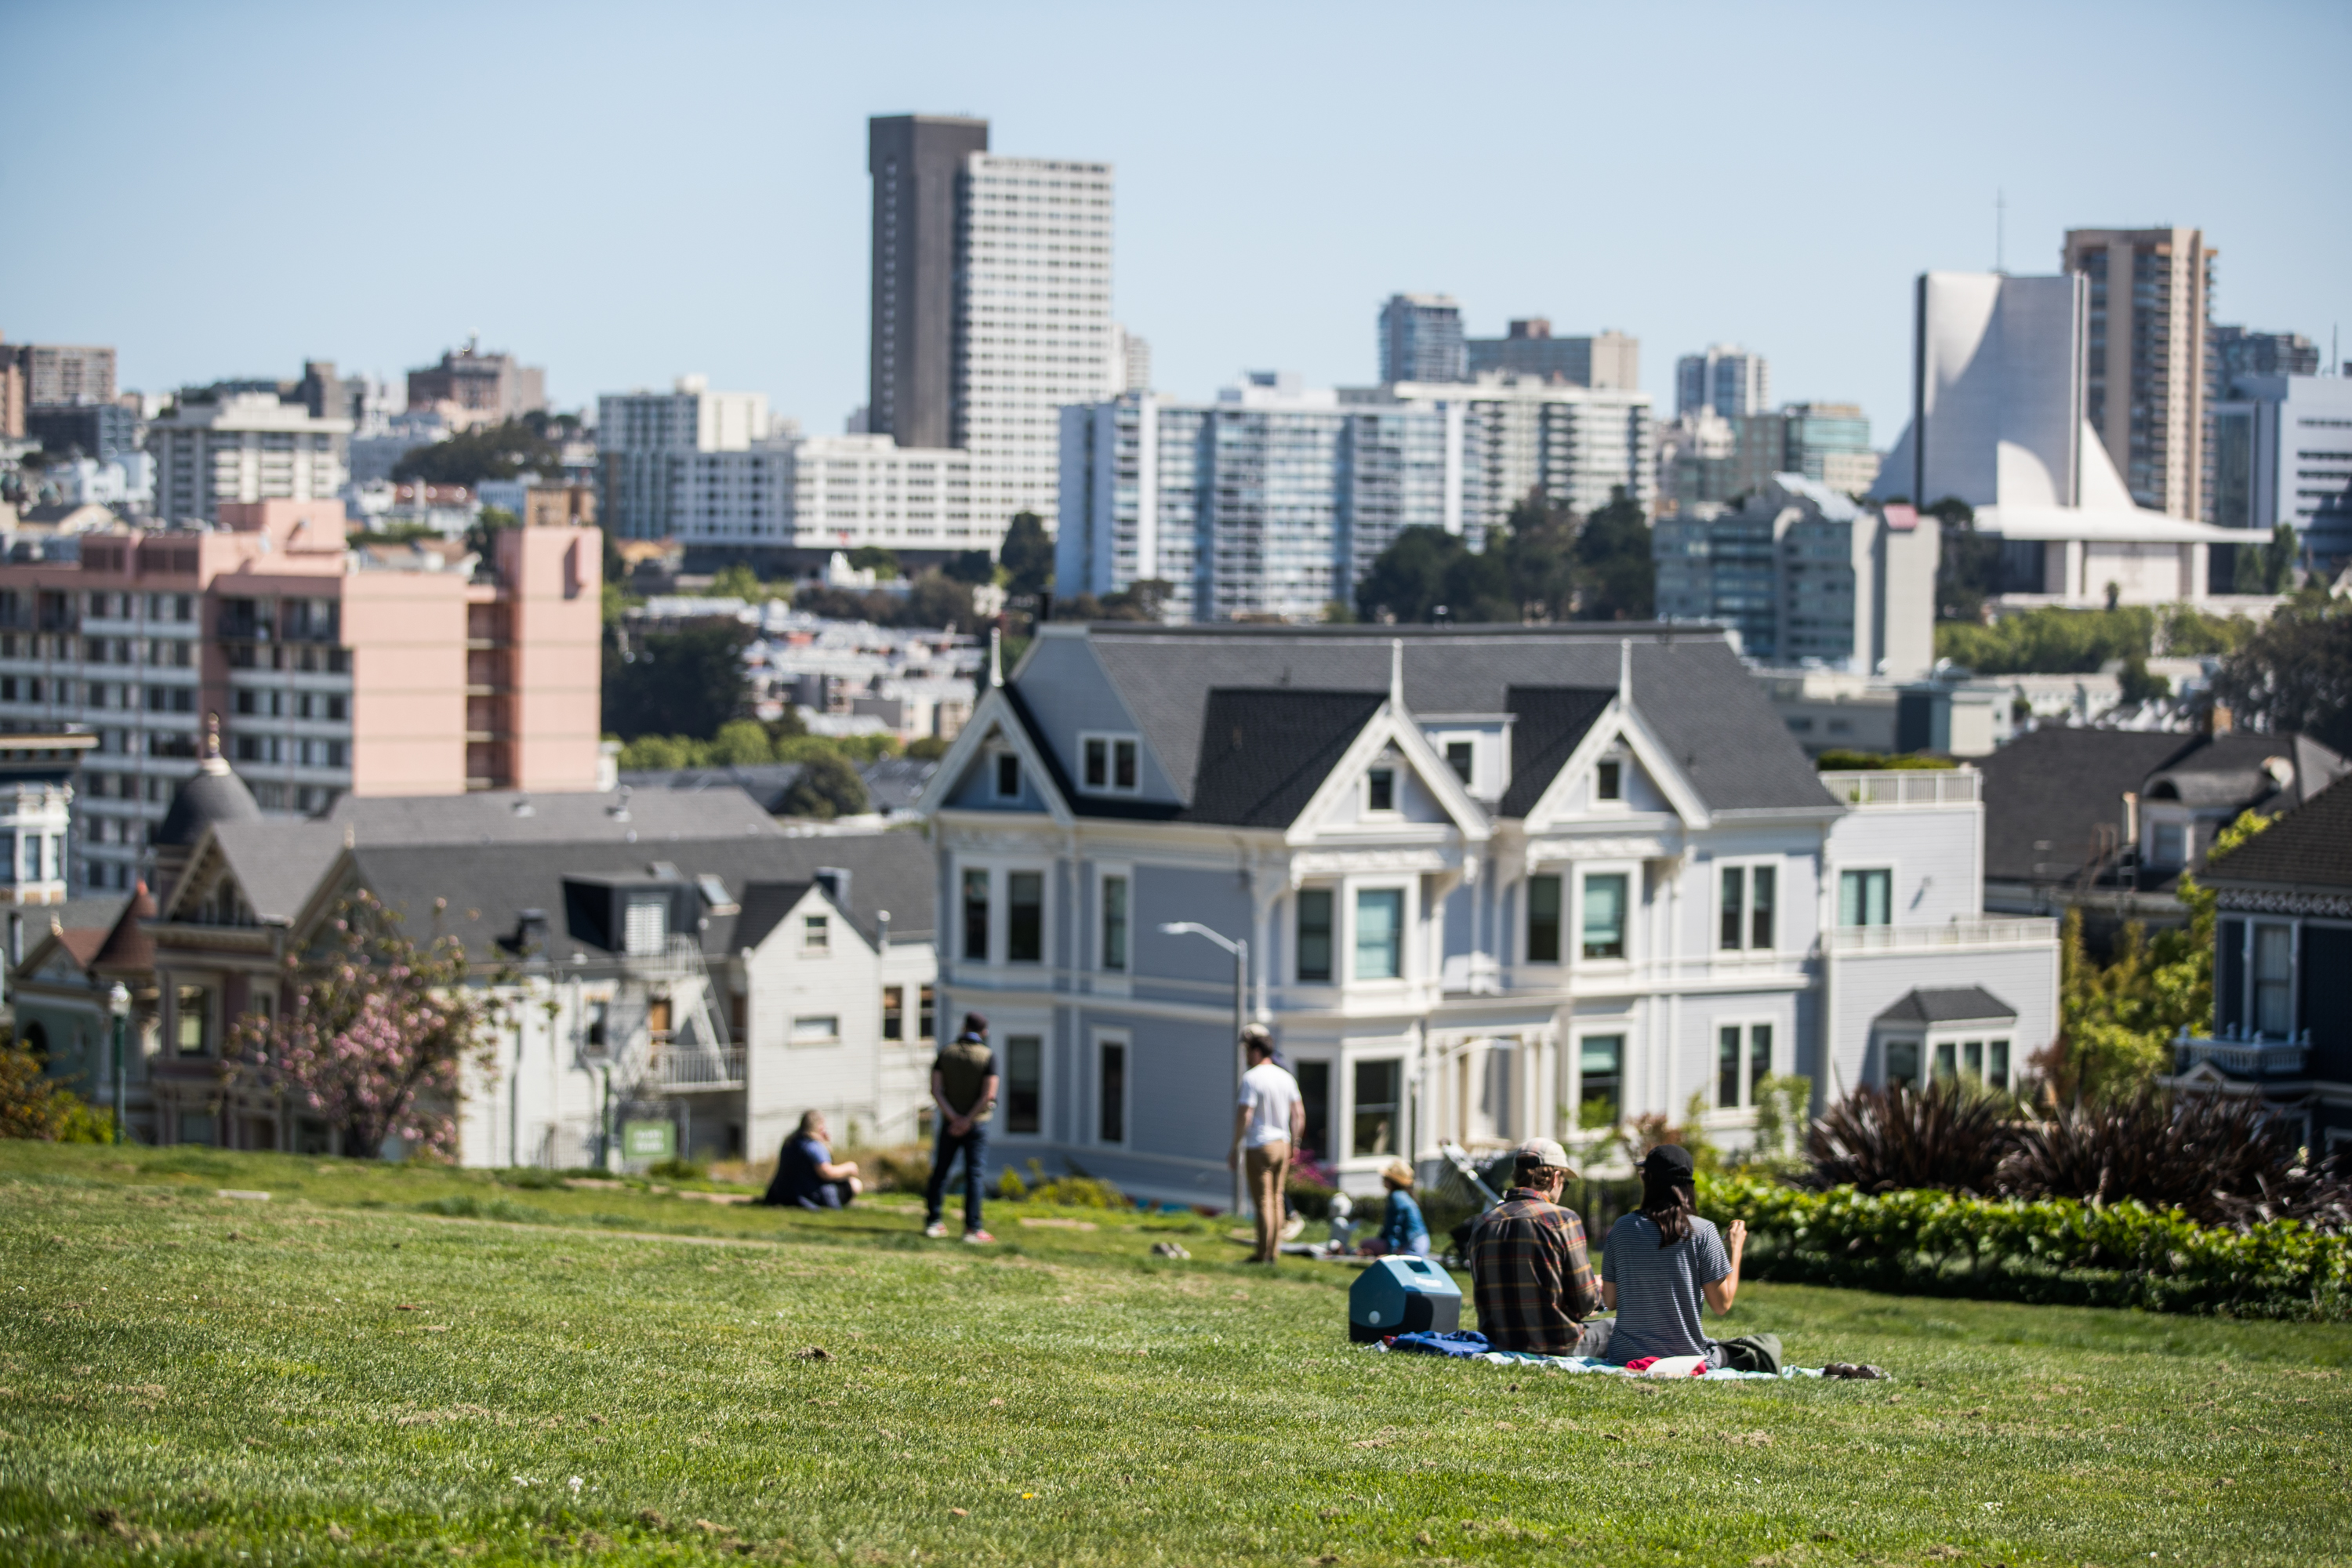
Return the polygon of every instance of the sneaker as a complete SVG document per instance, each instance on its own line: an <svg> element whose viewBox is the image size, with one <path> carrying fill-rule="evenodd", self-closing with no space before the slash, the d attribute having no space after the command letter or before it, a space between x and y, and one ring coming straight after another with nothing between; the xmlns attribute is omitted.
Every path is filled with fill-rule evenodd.
<svg viewBox="0 0 2352 1568"><path fill-rule="evenodd" d="M990 1233L983 1229L971 1229L964 1232L962 1237L964 1242L973 1244L993 1243L997 1239Z"/></svg>
<svg viewBox="0 0 2352 1568"><path fill-rule="evenodd" d="M944 1239L950 1235L948 1228L942 1221L935 1221L927 1225L923 1233L926 1237L935 1239Z"/></svg>

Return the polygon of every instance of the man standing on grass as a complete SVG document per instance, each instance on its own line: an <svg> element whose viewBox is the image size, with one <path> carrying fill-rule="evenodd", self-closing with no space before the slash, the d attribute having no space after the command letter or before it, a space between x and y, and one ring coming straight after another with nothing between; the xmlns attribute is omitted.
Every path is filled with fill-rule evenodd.
<svg viewBox="0 0 2352 1568"><path fill-rule="evenodd" d="M1286 1179L1292 1152L1304 1137L1303 1096L1294 1077L1273 1061L1275 1052L1269 1031L1254 1024L1244 1031L1243 1041L1250 1066L1242 1079L1228 1168L1244 1168L1255 1217L1255 1247L1252 1262L1270 1265L1276 1262L1285 1212Z"/></svg>
<svg viewBox="0 0 2352 1568"><path fill-rule="evenodd" d="M1512 1184L1501 1203L1478 1219L1467 1246L1479 1331L1494 1350L1562 1355L1606 1355L1610 1323L1587 1321L1601 1305L1580 1216L1558 1202L1572 1172L1563 1148L1554 1140L1535 1137L1517 1150Z"/></svg>
<svg viewBox="0 0 2352 1568"><path fill-rule="evenodd" d="M950 1167L960 1153L962 1160L965 1194L963 1241L982 1244L996 1239L982 1227L987 1121L992 1113L1000 1084L998 1066L986 1039L987 1020L976 1012L965 1015L961 1032L938 1053L931 1077L931 1092L938 1118L934 1163L926 1190L926 1237L945 1238L942 1202Z"/></svg>

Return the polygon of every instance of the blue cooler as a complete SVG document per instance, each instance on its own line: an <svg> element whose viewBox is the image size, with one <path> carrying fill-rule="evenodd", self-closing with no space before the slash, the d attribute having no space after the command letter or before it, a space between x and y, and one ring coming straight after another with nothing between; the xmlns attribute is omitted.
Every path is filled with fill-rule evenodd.
<svg viewBox="0 0 2352 1568"><path fill-rule="evenodd" d="M1391 1255L1373 1261L1351 1286L1349 1301L1350 1340L1367 1342L1403 1332L1457 1331L1460 1327L1461 1292L1445 1270L1436 1262L1410 1255Z"/></svg>

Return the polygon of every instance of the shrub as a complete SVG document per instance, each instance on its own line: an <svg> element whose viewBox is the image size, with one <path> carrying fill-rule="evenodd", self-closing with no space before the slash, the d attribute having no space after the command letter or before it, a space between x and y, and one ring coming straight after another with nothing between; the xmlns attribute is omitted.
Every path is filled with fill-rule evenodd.
<svg viewBox="0 0 2352 1568"><path fill-rule="evenodd" d="M2323 1168L2304 1163L2294 1128L2252 1099L2197 1093L2173 1100L2149 1089L2127 1100L2076 1105L2044 1121L2021 1126L2000 1171L2000 1186L2012 1196L2080 1198L2095 1204L2129 1198L2159 1209L2178 1209L2202 1225L2242 1226L2289 1216L2331 1231L2352 1226L2352 1189Z"/></svg>
<svg viewBox="0 0 2352 1568"><path fill-rule="evenodd" d="M1750 1230L1748 1275L1890 1290L2327 1321L2352 1320L2352 1237L2326 1235L2295 1219L2266 1219L2240 1229L2200 1226L2179 1210L2157 1210L2133 1200L2103 1206L2070 1199L1980 1199L1935 1190L1864 1194L1849 1185L1812 1193L1745 1176L1701 1179L1699 1212L1719 1224L1742 1219Z"/></svg>
<svg viewBox="0 0 2352 1568"><path fill-rule="evenodd" d="M662 1179L684 1181L701 1181L709 1179L709 1169L706 1164L683 1158L673 1157L648 1166L647 1176Z"/></svg>
<svg viewBox="0 0 2352 1568"><path fill-rule="evenodd" d="M1130 1200L1111 1184L1076 1171L1058 1176L1047 1176L1039 1159L1027 1161L1027 1179L1009 1166L1001 1173L997 1185L999 1197L1007 1201L1026 1201L1063 1206L1109 1209L1131 1208Z"/></svg>
<svg viewBox="0 0 2352 1568"><path fill-rule="evenodd" d="M1921 1091L1898 1084L1886 1089L1864 1085L1828 1110L1811 1130L1807 1142L1815 1182L1823 1186L1850 1185L1866 1193L1929 1188L1988 1194L1996 1190L1999 1166L2013 1142L2006 1100L1958 1079L1939 1079Z"/></svg>
<svg viewBox="0 0 2352 1568"><path fill-rule="evenodd" d="M47 1076L40 1058L12 1045L0 1049L0 1137L53 1142L102 1143L114 1142L111 1112L94 1110L79 1097Z"/></svg>

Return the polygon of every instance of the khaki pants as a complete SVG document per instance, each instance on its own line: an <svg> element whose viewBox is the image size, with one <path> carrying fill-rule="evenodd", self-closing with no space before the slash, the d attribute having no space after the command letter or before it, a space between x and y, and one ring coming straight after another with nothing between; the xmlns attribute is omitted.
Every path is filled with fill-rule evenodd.
<svg viewBox="0 0 2352 1568"><path fill-rule="evenodd" d="M1271 1262L1276 1258L1280 1231L1285 1216L1285 1195L1291 1147L1285 1140L1245 1150L1244 1156L1248 1188L1255 1215L1256 1261Z"/></svg>

